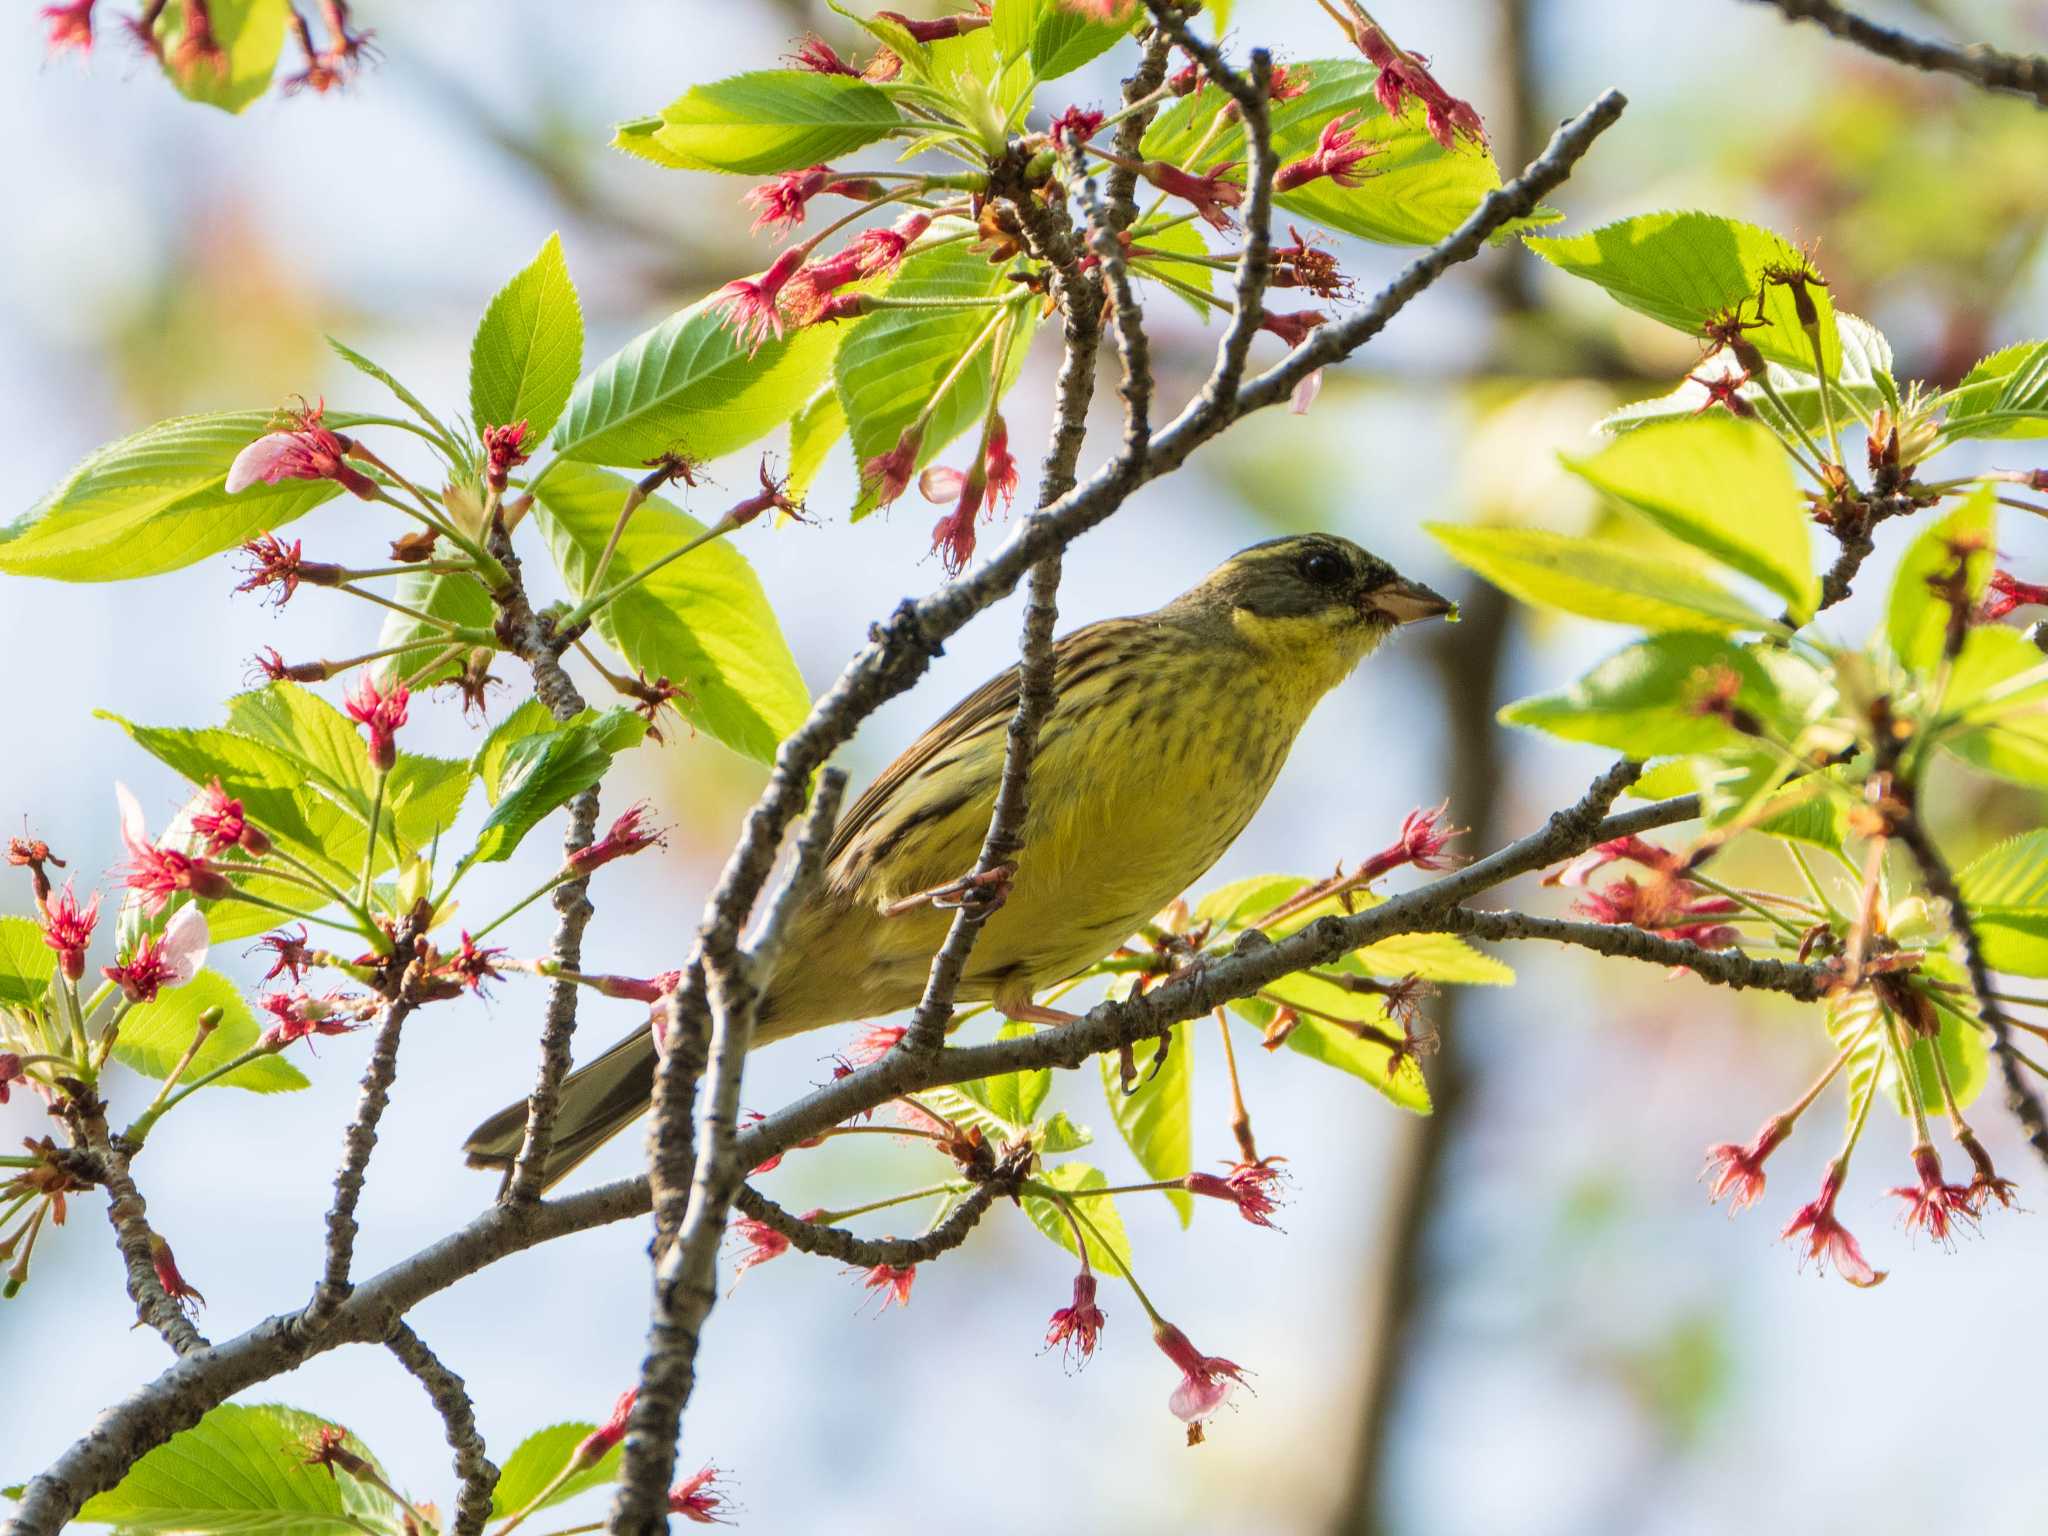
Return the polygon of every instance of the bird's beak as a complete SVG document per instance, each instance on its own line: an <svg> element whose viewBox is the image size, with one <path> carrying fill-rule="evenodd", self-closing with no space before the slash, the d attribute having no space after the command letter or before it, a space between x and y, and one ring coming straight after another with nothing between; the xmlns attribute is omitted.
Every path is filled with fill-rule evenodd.
<svg viewBox="0 0 2048 1536"><path fill-rule="evenodd" d="M1422 583L1398 577L1363 595L1361 604L1365 611L1378 613L1397 626L1436 617L1456 615L1456 605Z"/></svg>

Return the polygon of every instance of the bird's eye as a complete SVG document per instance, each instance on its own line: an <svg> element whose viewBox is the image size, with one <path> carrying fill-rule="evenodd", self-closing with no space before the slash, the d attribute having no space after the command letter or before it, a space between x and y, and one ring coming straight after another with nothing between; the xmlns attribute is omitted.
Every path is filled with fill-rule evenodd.
<svg viewBox="0 0 2048 1536"><path fill-rule="evenodd" d="M1327 549L1315 549L1304 556L1298 567L1305 578L1316 585L1333 587L1341 583L1349 574L1347 564L1339 554Z"/></svg>

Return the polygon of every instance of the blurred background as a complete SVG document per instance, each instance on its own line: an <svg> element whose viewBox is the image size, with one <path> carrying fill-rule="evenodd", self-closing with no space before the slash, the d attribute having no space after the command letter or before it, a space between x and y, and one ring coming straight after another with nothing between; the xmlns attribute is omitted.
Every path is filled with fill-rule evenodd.
<svg viewBox="0 0 2048 1536"><path fill-rule="evenodd" d="M1909 1177L1896 1122L1869 1137L1842 1213L1891 1282L1869 1294L1805 1274L1774 1234L1816 1183L1840 1124L1825 1108L1777 1156L1763 1205L1731 1224L1693 1181L1707 1143L1748 1138L1829 1056L1813 1019L1644 970L1521 948L1517 988L1436 1000L1435 1118L1420 1122L1300 1056L1243 1053L1259 1141L1294 1174L1283 1236L1206 1209L1184 1235L1164 1208L1124 1201L1149 1291L1202 1348L1248 1365L1255 1385L1191 1452L1164 1403L1174 1379L1128 1296L1105 1287L1105 1346L1081 1376L1037 1353L1072 1266L1022 1220L990 1220L965 1250L921 1272L908 1310L867 1315L856 1279L796 1254L757 1270L712 1316L682 1460L728 1468L742 1524L757 1531L902 1529L1469 1533L2038 1530L2048 1489L2033 1388L2048 1362L2037 1314L2048 1229L2002 1212L1952 1255L1906 1240L1881 1189ZM695 82L769 63L807 29L846 41L824 4L630 0L591 6L361 3L386 58L345 94L260 101L240 120L182 102L109 31L89 64L48 62L28 7L0 28L0 106L16 209L0 251L0 519L25 510L90 447L175 412L373 398L319 341L339 334L441 405L462 400L469 336L485 298L559 227L587 316L587 363L759 259L734 181L658 171L604 148L612 120L656 110ZM1300 416L1252 419L1075 548L1060 597L1065 624L1156 606L1239 546L1287 528L1330 527L1467 601L1466 623L1404 641L1323 705L1265 810L1214 876L1321 871L1383 845L1406 810L1448 796L1475 849L1528 829L1603 765L1600 755L1495 727L1496 704L1564 681L1625 637L1595 624L1538 624L1465 585L1418 525L1460 516L1578 527L1600 513L1554 463L1614 404L1668 390L1694 349L1518 252L1490 252L1413 305ZM1379 19L1484 112L1503 164L1520 165L1556 120L1611 84L1633 105L1554 201L1576 227L1655 208L1701 206L1816 241L1836 302L1883 327L1906 377L1952 382L1980 353L2048 329L2041 260L2048 119L2026 106L1874 62L1736 0L1384 0ZM93 708L164 724L211 721L261 644L300 658L366 650L376 619L310 591L274 615L217 561L133 587L0 586L0 819L49 839L86 883L118 860L112 781L131 784L157 823L180 788ZM217 1338L304 1299L366 1037L319 1042L311 1092L283 1099L224 1092L158 1131L141 1179ZM471 1385L494 1453L557 1419L599 1419L639 1365L646 1321L645 1230L636 1222L508 1260L420 1308L418 1330ZM362 1210L361 1270L397 1260L475 1213L492 1186L459 1165L461 1133L530 1083L538 990L514 978L415 1027ZM84 1198L0 1320L0 1482L35 1471L165 1358L157 1338L133 1331L99 1200ZM761 770L704 741L636 753L606 803L652 798L671 844L600 876L587 968L646 974L674 963ZM803 525L743 533L813 691L827 685L877 615L939 580L922 503L850 527L851 469L838 449ZM418 1498L452 1497L439 1420L383 1351L348 1350L256 1392L350 1424ZM858 783L1012 653L1014 600L955 640L925 685L880 713L846 755ZM766 1185L789 1208L851 1203L923 1181L913 1152L797 1154ZM1899 23L2028 50L2048 45L2048 6L1984 2L1880 9ZM1237 5L1238 32L1301 60L1343 51L1310 0ZM2041 809L1957 780L1936 811L1959 859ZM819 1035L757 1056L745 1099L767 1109L824 1077L843 1039ZM1151 305L1164 396L1186 392L1214 345L1181 305ZM391 532L340 501L294 529L322 559L369 556ZM1198 1165L1232 1156L1214 1031L1198 1031ZM1053 357L1046 339L1008 413L1021 460L1035 463ZM1054 1090L1116 1172L1126 1170L1090 1071ZM1828 626L1845 639L1868 631L1901 531ZM408 746L462 753L474 739L451 705L416 709ZM1986 1139L2037 1209L2042 1176L1987 1101ZM1120 53L1055 85L1051 103L1111 101ZM586 1009L586 1049L634 1027L635 1004ZM692 503L715 513L753 477L742 458ZM1368 293L1404 253L1345 247ZM611 1146L586 1176L624 1176L642 1156L637 1134ZM0 1142L42 1131L25 1094L0 1112ZM2001 546L2038 564L2048 540L2009 521ZM545 834L504 888L547 873ZM509 941L535 954L547 930L537 913ZM25 881L7 881L0 910L27 911ZM130 1076L112 1091L132 1111L149 1089Z"/></svg>

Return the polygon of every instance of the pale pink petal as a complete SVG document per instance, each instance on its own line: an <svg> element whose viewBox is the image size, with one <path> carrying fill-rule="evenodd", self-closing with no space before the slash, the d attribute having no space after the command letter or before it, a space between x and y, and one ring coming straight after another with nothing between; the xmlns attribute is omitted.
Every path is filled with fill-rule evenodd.
<svg viewBox="0 0 2048 1536"><path fill-rule="evenodd" d="M286 464L295 449L296 441L293 434L280 432L268 434L250 443L237 455L228 472L224 488L227 494L236 494L258 482L274 483L284 477Z"/></svg>
<svg viewBox="0 0 2048 1536"><path fill-rule="evenodd" d="M162 956L169 973L163 985L167 988L182 985L192 980L204 966L209 952L210 935L206 918L196 905L186 905L172 917L164 932Z"/></svg>
<svg viewBox="0 0 2048 1536"><path fill-rule="evenodd" d="M1310 373L1297 385L1290 402L1291 414L1305 415L1320 393L1323 383L1324 369L1317 369Z"/></svg>
<svg viewBox="0 0 2048 1536"><path fill-rule="evenodd" d="M1168 1405L1171 1413L1189 1423L1206 1418L1218 1408L1229 1394L1231 1382L1219 1376L1201 1378L1187 1375L1171 1394Z"/></svg>
<svg viewBox="0 0 2048 1536"><path fill-rule="evenodd" d="M937 504L946 504L956 501L966 480L964 474L959 470L940 465L935 465L926 469L919 478L920 492L928 501Z"/></svg>
<svg viewBox="0 0 2048 1536"><path fill-rule="evenodd" d="M136 798L125 784L117 782L115 789L120 816L122 838L131 855L138 856L149 851L153 846L148 836L145 816Z"/></svg>

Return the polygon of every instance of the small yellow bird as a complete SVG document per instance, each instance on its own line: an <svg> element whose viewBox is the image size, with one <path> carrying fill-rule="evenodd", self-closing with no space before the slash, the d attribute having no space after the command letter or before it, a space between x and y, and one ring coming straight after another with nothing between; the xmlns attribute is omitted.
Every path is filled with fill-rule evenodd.
<svg viewBox="0 0 2048 1536"><path fill-rule="evenodd" d="M1310 533L1252 545L1155 613L1096 622L1055 644L1056 704L1041 729L1021 847L1004 904L985 922L957 996L963 1001L990 1001L1011 1019L1059 1018L1033 1003L1034 994L1101 959L1200 878L1259 810L1311 709L1398 625L1450 613L1453 605L1347 540ZM797 916L758 1016L755 1043L907 1008L919 1000L951 915L915 898L973 871L992 811L1020 678L1014 666L962 701L877 778L838 824L821 890ZM649 1107L656 1053L644 1027L566 1079L545 1183L556 1182ZM509 1169L520 1145L527 1107L521 1101L484 1121L465 1144L471 1166Z"/></svg>

